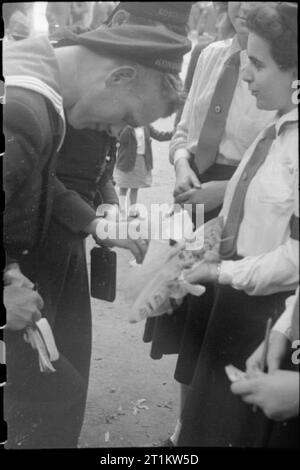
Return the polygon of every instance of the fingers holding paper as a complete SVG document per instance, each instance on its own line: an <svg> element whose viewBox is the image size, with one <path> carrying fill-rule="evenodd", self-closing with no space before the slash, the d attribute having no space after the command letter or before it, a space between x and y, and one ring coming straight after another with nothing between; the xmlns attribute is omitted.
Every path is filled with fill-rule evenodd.
<svg viewBox="0 0 300 470"><path fill-rule="evenodd" d="M189 283L192 284L200 284L209 282L213 282L217 281L218 275L218 263L214 261L210 262L211 261L202 260L194 265L191 269L185 270L183 278Z"/></svg>
<svg viewBox="0 0 300 470"><path fill-rule="evenodd" d="M299 411L299 373L285 370L278 370L271 374L267 374L257 371L255 375L247 380L237 381L231 385L231 390L235 395L240 395L245 403L252 404L260 407L267 417L274 420L281 421L297 416Z"/></svg>
<svg viewBox="0 0 300 470"><path fill-rule="evenodd" d="M21 330L30 325L41 318L41 311L44 305L42 298L37 292L29 288L16 285L9 285L4 287L4 303L6 310L6 328L13 330Z"/></svg>
<svg viewBox="0 0 300 470"><path fill-rule="evenodd" d="M268 351L267 358L266 360L267 364L268 372L273 372L280 368L280 366L288 350L289 342L287 337L281 333L276 331L272 331L270 335ZM253 374L257 369L262 370L261 358L262 360L263 342L251 355L246 362L246 370L249 375Z"/></svg>

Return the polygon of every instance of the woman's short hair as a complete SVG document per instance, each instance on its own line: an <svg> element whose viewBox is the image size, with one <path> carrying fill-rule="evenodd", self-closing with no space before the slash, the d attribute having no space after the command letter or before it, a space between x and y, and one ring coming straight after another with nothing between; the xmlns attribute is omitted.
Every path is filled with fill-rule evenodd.
<svg viewBox="0 0 300 470"><path fill-rule="evenodd" d="M254 33L261 37L269 43L272 57L279 67L285 70L292 68L297 65L298 61L297 30L297 23L298 7L296 3L280 2L273 2L261 5L250 11L247 17L247 26L250 32Z"/></svg>

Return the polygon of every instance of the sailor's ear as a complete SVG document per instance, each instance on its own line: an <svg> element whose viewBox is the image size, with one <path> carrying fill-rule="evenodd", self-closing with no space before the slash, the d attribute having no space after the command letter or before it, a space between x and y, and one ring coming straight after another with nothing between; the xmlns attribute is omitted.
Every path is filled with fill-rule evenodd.
<svg viewBox="0 0 300 470"><path fill-rule="evenodd" d="M108 87L123 85L126 85L135 80L136 76L137 76L137 72L135 68L131 66L120 66L108 73L105 79L105 85Z"/></svg>

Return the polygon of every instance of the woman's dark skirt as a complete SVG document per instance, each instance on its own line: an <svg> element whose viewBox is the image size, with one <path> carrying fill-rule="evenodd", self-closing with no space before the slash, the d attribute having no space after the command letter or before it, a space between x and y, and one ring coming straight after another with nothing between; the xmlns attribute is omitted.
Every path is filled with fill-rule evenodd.
<svg viewBox="0 0 300 470"><path fill-rule="evenodd" d="M224 368L227 364L232 364L241 370L245 370L245 361L263 340L267 321L270 316L274 321L284 309L284 301L290 293L283 293L266 296L249 296L242 291L238 291L228 286L216 286L215 299L200 350L191 389L187 399L182 418L182 429L177 446L216 447L265 447L269 446L280 447L280 442L287 442L289 446L293 448L297 434L295 423L287 425L280 424L281 429L276 437L272 429L272 422L266 418L261 411L253 412L252 407L244 403L241 398L233 394L230 389L230 382L226 375ZM287 433L295 434L292 440L287 437Z"/></svg>

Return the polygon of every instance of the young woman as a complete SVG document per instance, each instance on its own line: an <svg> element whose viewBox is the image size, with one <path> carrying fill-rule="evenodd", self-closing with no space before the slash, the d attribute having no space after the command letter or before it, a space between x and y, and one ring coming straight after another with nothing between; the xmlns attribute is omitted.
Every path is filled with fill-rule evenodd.
<svg viewBox="0 0 300 470"><path fill-rule="evenodd" d="M223 367L231 363L242 370L248 356L262 341L267 320L270 316L274 320L283 311L285 298L297 287L299 246L294 229L297 200L298 165L298 113L294 87L297 76L297 4L280 2L260 6L248 14L247 25L250 31L247 48L249 61L244 71L244 78L260 109L278 111L274 123L261 132L245 154L241 163L228 184L221 213L225 222L220 249L220 262L205 261L187 273L186 278L189 282L215 284L214 303L209 316L209 321L202 344L192 385L184 410L182 427L178 442L178 446L295 446L298 438L295 422L283 423L272 436L271 424L260 412L254 413L252 409L232 393Z"/></svg>

